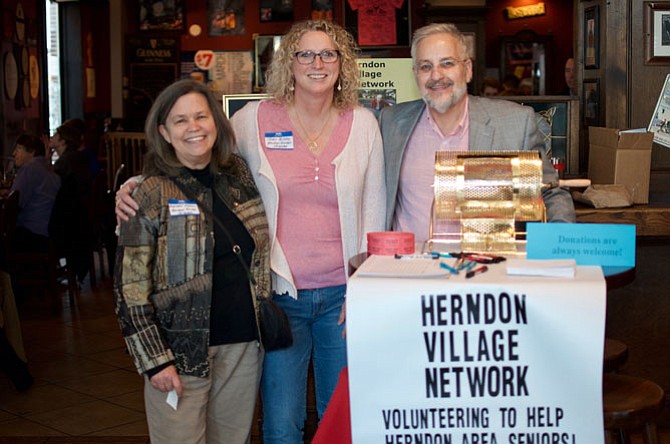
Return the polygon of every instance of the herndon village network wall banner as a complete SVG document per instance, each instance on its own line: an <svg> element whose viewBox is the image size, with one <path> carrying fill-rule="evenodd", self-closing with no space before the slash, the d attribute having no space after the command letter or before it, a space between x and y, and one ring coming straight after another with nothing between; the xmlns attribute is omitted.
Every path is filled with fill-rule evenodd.
<svg viewBox="0 0 670 444"><path fill-rule="evenodd" d="M377 115L382 108L413 100L420 98L420 94L413 75L411 58L363 58L358 60L360 78L359 99L360 104L370 109Z"/></svg>

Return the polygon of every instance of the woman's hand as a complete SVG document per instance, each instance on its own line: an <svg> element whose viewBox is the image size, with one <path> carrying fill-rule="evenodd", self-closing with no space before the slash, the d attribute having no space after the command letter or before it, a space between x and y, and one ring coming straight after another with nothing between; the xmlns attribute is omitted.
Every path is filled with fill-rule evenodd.
<svg viewBox="0 0 670 444"><path fill-rule="evenodd" d="M139 207L135 200L131 196L132 191L137 187L138 183L131 180L123 184L116 193L115 202L116 202L115 211L117 218L117 224L121 221L128 221L130 217L135 216Z"/></svg>
<svg viewBox="0 0 670 444"><path fill-rule="evenodd" d="M174 365L172 365L162 370L158 373L151 377L150 382L154 388L162 392L168 392L174 389L180 398L182 395L182 386L180 378Z"/></svg>

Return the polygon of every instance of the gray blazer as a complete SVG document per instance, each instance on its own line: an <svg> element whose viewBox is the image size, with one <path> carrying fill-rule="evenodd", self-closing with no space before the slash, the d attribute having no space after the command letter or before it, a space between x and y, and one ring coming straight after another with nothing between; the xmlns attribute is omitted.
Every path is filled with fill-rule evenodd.
<svg viewBox="0 0 670 444"><path fill-rule="evenodd" d="M540 152L543 162L543 183L550 183L558 180L557 174L547 158L542 137L537 128L533 109L510 101L469 96L468 104L469 110L469 146L471 150L484 151L509 150L536 150ZM420 99L414 101L402 103L396 106L383 108L379 118L384 148L387 195L387 229L391 229L397 196L401 162L407 145L417 123L425 107L424 101ZM542 193L547 211L547 220L551 222L575 222L575 212L571 196L564 188L545 188Z"/></svg>

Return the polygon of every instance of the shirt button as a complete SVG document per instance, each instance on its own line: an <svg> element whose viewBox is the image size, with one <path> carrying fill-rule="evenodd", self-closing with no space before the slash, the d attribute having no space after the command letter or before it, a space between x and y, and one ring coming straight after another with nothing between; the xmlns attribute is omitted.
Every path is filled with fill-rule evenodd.
<svg viewBox="0 0 670 444"><path fill-rule="evenodd" d="M319 176L317 176L319 175L315 176L315 181L318 181L319 180Z"/></svg>

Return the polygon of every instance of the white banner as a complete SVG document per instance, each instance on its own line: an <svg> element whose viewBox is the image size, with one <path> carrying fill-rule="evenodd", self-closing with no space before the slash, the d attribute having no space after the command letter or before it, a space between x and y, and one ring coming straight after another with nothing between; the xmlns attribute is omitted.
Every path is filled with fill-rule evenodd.
<svg viewBox="0 0 670 444"><path fill-rule="evenodd" d="M474 278L427 279L354 277L349 281L347 295L347 331L352 437L354 444L527 444L531 443L586 444L603 443L602 377L606 297L605 282L600 267L578 267L575 279L518 277L506 276L503 263Z"/></svg>

